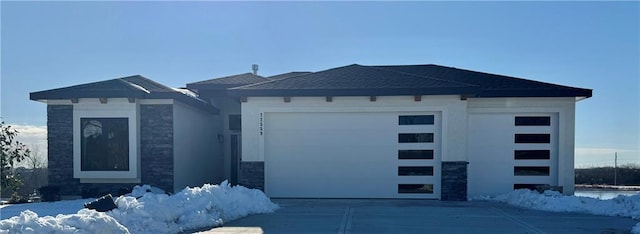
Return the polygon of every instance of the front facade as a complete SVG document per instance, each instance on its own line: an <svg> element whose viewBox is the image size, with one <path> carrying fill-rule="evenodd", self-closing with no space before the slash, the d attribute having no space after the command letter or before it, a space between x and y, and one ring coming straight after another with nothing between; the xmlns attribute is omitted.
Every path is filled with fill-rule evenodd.
<svg viewBox="0 0 640 234"><path fill-rule="evenodd" d="M187 135L200 130L201 142L179 142L174 137L172 154L153 163L173 162L173 175L158 175L153 178L172 178L174 190L204 182L216 183L226 178L233 183L261 189L270 197L317 198L415 198L453 200L466 200L469 196L501 194L518 188L543 188L560 190L568 194L573 193L574 175L573 169L575 102L591 96L591 90L556 85L509 77L433 65L395 66L371 66L352 65L312 73L304 72L268 77L245 74L191 83L186 86L217 112L199 111L204 106L184 105L173 98L171 129L153 128L156 135L172 131ZM163 122L152 119L167 117L168 113L146 116L141 113L146 100L129 103L123 99L121 105L114 101L111 106L100 104L98 109L88 106L90 113L78 102L71 105L72 118L63 134L49 137L49 168L71 174L69 167L73 169L74 186L105 181L84 178L98 174L123 183L147 183L157 186L161 182L145 179L145 167L153 162L143 160L145 153L131 151L148 148L152 155L163 155L160 147L145 139L144 124ZM78 127L95 120L126 116L130 125L129 136L140 136L133 140L129 137L129 155L140 155L129 159L129 168L141 168L120 173L84 171L80 145L84 144ZM49 134L56 134L56 123L68 120L51 109L70 109L49 102ZM194 170L189 177L182 171L203 166L183 162L179 157L210 160L209 170ZM66 139L67 154L57 153L51 146L60 139ZM192 115L189 111L206 114L175 120L175 115ZM62 181L54 171L49 183ZM69 165L68 155L73 150L73 166ZM155 172L170 171L153 166ZM207 131L195 126L209 126ZM194 151L190 147L201 147Z"/></svg>

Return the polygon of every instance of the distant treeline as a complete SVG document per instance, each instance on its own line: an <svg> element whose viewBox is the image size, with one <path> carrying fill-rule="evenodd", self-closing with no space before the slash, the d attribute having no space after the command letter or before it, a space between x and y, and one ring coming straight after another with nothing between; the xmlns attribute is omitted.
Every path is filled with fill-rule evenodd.
<svg viewBox="0 0 640 234"><path fill-rule="evenodd" d="M614 185L614 167L599 167L595 168L591 168L575 169L575 184L583 184L594 185L598 184L603 185ZM640 186L640 165L624 165L617 168L617 185L626 186Z"/></svg>

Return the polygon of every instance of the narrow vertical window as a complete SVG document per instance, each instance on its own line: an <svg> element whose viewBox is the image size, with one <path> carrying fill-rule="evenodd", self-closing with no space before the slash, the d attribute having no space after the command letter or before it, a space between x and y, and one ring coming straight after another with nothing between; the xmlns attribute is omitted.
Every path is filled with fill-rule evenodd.
<svg viewBox="0 0 640 234"><path fill-rule="evenodd" d="M230 115L228 116L229 126L229 130L235 130L240 131L241 129L241 115Z"/></svg>

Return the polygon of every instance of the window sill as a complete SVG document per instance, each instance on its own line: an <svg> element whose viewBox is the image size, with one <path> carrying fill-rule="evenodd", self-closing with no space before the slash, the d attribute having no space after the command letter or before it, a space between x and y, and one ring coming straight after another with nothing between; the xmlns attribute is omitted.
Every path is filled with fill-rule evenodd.
<svg viewBox="0 0 640 234"><path fill-rule="evenodd" d="M142 182L141 181L139 178L131 179L108 178L107 178L80 178L80 183L134 183L138 184Z"/></svg>

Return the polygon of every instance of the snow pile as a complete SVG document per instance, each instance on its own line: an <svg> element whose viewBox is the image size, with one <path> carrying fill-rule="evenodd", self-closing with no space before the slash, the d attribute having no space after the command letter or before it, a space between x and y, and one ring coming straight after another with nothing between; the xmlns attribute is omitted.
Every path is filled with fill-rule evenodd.
<svg viewBox="0 0 640 234"><path fill-rule="evenodd" d="M261 191L240 186L230 186L226 181L218 185L212 185L206 184L201 187L187 188L171 196L167 195L161 190L147 186L136 186L130 194L116 198L115 202L118 208L108 212L102 213L91 210L83 209L76 214L39 217L36 213L26 210L19 216L0 221L0 233L12 233L21 232L44 233L60 232L68 233L175 233L187 230L206 227L219 226L226 222L252 214L272 212L279 207L270 201Z"/></svg>
<svg viewBox="0 0 640 234"><path fill-rule="evenodd" d="M23 211L19 216L15 216L9 219L0 221L0 233L129 233L128 229L113 218L104 213L86 209L82 209L77 214L67 215L58 215L55 217L50 216L40 217L35 213L29 210Z"/></svg>
<svg viewBox="0 0 640 234"><path fill-rule="evenodd" d="M598 215L617 216L630 217L634 219L640 219L640 194L629 196L618 196L612 199L604 200L586 197L565 196L558 192L554 191L546 191L541 194L537 192L526 189L520 189L509 193L500 195L493 197L482 197L474 198L474 200L490 200L502 202L521 207L540 210L559 212L576 212L593 214ZM632 232L640 234L640 222L634 226Z"/></svg>
<svg viewBox="0 0 640 234"><path fill-rule="evenodd" d="M145 185L141 186L139 185L135 185L131 193L126 194L125 196L130 196L138 198L141 197L147 193L160 194L165 194L167 193L163 190L159 188L150 186L151 185Z"/></svg>

